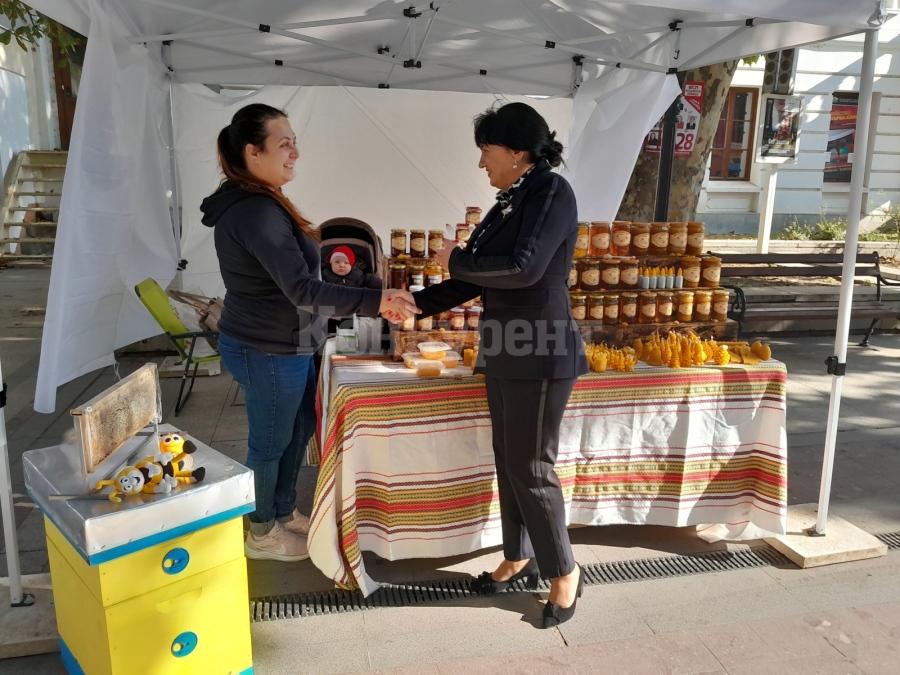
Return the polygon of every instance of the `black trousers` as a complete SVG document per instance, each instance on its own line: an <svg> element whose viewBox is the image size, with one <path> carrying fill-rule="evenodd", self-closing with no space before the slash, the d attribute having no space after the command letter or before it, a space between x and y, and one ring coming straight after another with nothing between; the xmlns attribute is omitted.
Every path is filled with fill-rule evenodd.
<svg viewBox="0 0 900 675"><path fill-rule="evenodd" d="M529 380L486 377L488 403L493 427L493 447L495 456L503 540L504 557L512 562L534 557L543 577L550 578L567 575L574 570L575 563L566 527L563 494L554 467L558 455L559 429L564 411L576 379Z"/></svg>

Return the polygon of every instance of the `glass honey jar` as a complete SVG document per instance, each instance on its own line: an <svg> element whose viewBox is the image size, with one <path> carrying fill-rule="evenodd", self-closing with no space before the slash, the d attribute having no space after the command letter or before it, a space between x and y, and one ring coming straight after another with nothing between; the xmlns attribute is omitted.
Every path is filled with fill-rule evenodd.
<svg viewBox="0 0 900 675"><path fill-rule="evenodd" d="M656 323L657 315L657 297L655 292L645 291L639 295L639 323L643 324Z"/></svg>
<svg viewBox="0 0 900 675"><path fill-rule="evenodd" d="M465 217L466 223L472 226L476 226L480 224L482 209L477 206L467 206L466 209L466 213Z"/></svg>
<svg viewBox="0 0 900 675"><path fill-rule="evenodd" d="M626 221L614 221L612 224L611 249L612 256L626 256L630 255L631 236L631 223Z"/></svg>
<svg viewBox="0 0 900 675"><path fill-rule="evenodd" d="M392 229L390 234L391 248L391 257L396 257L400 255L404 255L408 253L407 248L407 231L404 229Z"/></svg>
<svg viewBox="0 0 900 675"><path fill-rule="evenodd" d="M424 285L427 287L439 284L443 281L443 271L440 264L436 261L429 261L424 268Z"/></svg>
<svg viewBox="0 0 900 675"><path fill-rule="evenodd" d="M410 231L410 239L409 243L410 255L413 257L425 257L427 246L427 242L425 230L415 229Z"/></svg>
<svg viewBox="0 0 900 675"><path fill-rule="evenodd" d="M693 320L696 322L708 322L711 317L712 295L712 291L706 290L696 290L694 293L694 305Z"/></svg>
<svg viewBox="0 0 900 675"><path fill-rule="evenodd" d="M720 286L721 268L721 259L714 256L705 256L701 258L701 271L700 286L707 288L716 288Z"/></svg>
<svg viewBox="0 0 900 675"><path fill-rule="evenodd" d="M604 313L604 295L600 293L593 293L588 296L588 317L593 320L602 321Z"/></svg>
<svg viewBox="0 0 900 675"><path fill-rule="evenodd" d="M619 295L615 293L604 295L602 300L603 306L603 324L612 325L619 323Z"/></svg>
<svg viewBox="0 0 900 675"><path fill-rule="evenodd" d="M429 230L428 237L428 255L433 256L438 252L444 250L444 232L441 230Z"/></svg>
<svg viewBox="0 0 900 675"><path fill-rule="evenodd" d="M689 255L698 256L703 253L705 230L705 225L701 222L688 222L687 227L687 238L686 253Z"/></svg>
<svg viewBox="0 0 900 675"><path fill-rule="evenodd" d="M408 266L408 279L410 287L417 286L424 288L425 282L424 265L420 263L410 263Z"/></svg>
<svg viewBox="0 0 900 675"><path fill-rule="evenodd" d="M461 307L455 307L450 310L450 330L459 331L466 329L466 310Z"/></svg>
<svg viewBox="0 0 900 675"><path fill-rule="evenodd" d="M676 315L677 320L682 323L692 322L693 318L694 298L694 292L681 290L676 293L677 304Z"/></svg>
<svg viewBox="0 0 900 675"><path fill-rule="evenodd" d="M711 319L714 321L726 321L728 317L729 303L730 298L728 289L717 289L712 291L712 302Z"/></svg>
<svg viewBox="0 0 900 675"><path fill-rule="evenodd" d="M574 320L585 320L587 313L587 295L582 294L571 295L571 309Z"/></svg>
<svg viewBox="0 0 900 675"><path fill-rule="evenodd" d="M601 287L600 267L601 263L600 259L594 258L585 258L579 261L580 269L580 278L579 287L581 291L587 292L598 291Z"/></svg>
<svg viewBox="0 0 900 675"><path fill-rule="evenodd" d="M668 223L658 222L651 223L649 254L654 255L666 255L668 250L669 234L669 227Z"/></svg>
<svg viewBox="0 0 900 675"><path fill-rule="evenodd" d="M667 323L674 320L675 302L674 292L666 290L657 292L657 317L659 323Z"/></svg>
<svg viewBox="0 0 900 675"><path fill-rule="evenodd" d="M682 272L684 288L696 288L700 285L701 273L701 258L694 256L683 256L680 261Z"/></svg>
<svg viewBox="0 0 900 675"><path fill-rule="evenodd" d="M669 232L668 255L683 255L686 253L687 239L687 223L680 222L678 223L669 223Z"/></svg>
<svg viewBox="0 0 900 675"><path fill-rule="evenodd" d="M407 276L407 267L406 263L401 262L399 263L392 263L389 268L390 272L389 288L396 289L406 290L408 285Z"/></svg>
<svg viewBox="0 0 900 675"><path fill-rule="evenodd" d="M474 304L470 307L466 308L466 325L469 330L478 330L481 314L484 309L480 306Z"/></svg>
<svg viewBox="0 0 900 675"><path fill-rule="evenodd" d="M621 321L625 323L633 323L637 317L638 301L638 294L634 292L624 292L619 294L620 307L619 314Z"/></svg>
<svg viewBox="0 0 900 675"><path fill-rule="evenodd" d="M590 243L590 224L585 222L578 222L578 232L574 252L574 258L580 258L587 257L589 253Z"/></svg>
<svg viewBox="0 0 900 675"><path fill-rule="evenodd" d="M580 271L579 261L573 260L569 275L569 278L567 284L569 291L575 291L579 289Z"/></svg>
<svg viewBox="0 0 900 675"><path fill-rule="evenodd" d="M597 257L602 257L610 253L611 224L608 222L592 222L590 225L590 256Z"/></svg>
<svg viewBox="0 0 900 675"><path fill-rule="evenodd" d="M620 263L619 259L609 258L600 259L600 287L605 290L618 289L620 282Z"/></svg>
<svg viewBox="0 0 900 675"><path fill-rule="evenodd" d="M650 240L650 233L651 227L649 223L631 223L631 255L643 256L649 254Z"/></svg>
<svg viewBox="0 0 900 675"><path fill-rule="evenodd" d="M622 257L619 262L620 271L619 286L624 289L637 289L639 285L639 260L635 257Z"/></svg>
<svg viewBox="0 0 900 675"><path fill-rule="evenodd" d="M471 234L471 229L469 225L465 224L458 224L456 228L456 241L464 248L468 242Z"/></svg>

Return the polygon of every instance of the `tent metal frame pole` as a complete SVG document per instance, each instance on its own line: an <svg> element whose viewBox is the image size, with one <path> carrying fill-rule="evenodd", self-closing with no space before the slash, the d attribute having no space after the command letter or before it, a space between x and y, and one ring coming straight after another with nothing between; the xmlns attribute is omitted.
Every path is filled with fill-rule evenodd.
<svg viewBox="0 0 900 675"><path fill-rule="evenodd" d="M839 306L835 342L835 355L827 359L828 373L833 375L825 444L825 449L816 525L806 532L812 536L823 536L826 531L843 380L845 370L853 296L853 285L862 207L862 198L865 181L865 161L867 156L875 70L878 49L879 27L866 30L859 86L856 135L854 157L858 159L854 163L851 179Z"/></svg>
<svg viewBox="0 0 900 675"><path fill-rule="evenodd" d="M176 156L175 143L175 126L174 97L172 75L171 43L164 42L162 46L162 53L163 61L168 70L168 117L166 121L166 133L167 137L172 197L172 211L171 215L176 254L176 281L177 289L182 289L182 271L187 264L182 259L182 244L181 201L180 186Z"/></svg>
<svg viewBox="0 0 900 675"><path fill-rule="evenodd" d="M658 172L657 191L654 215L654 220L662 222L668 221L668 216L672 177L674 166L677 116L681 108L681 94L670 105L663 117L660 158ZM683 89L687 71L679 71L676 75L681 91Z"/></svg>
<svg viewBox="0 0 900 675"><path fill-rule="evenodd" d="M685 70L689 69L700 63L704 63L702 60L705 56L754 26L751 24L747 24L738 28L720 40L711 45L697 54L689 61L679 66Z"/></svg>

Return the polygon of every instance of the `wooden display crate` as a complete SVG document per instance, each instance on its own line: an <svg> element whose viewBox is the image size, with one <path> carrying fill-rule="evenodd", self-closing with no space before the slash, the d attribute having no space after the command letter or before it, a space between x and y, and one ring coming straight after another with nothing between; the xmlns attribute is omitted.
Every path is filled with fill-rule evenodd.
<svg viewBox="0 0 900 675"><path fill-rule="evenodd" d="M450 330L412 331L397 330L393 325L390 332L391 338L391 352L393 360L398 361L402 360L402 354L416 351L419 343L431 341L440 341L450 345L451 349L462 355L465 348L473 348L479 344L479 332L475 330L454 331Z"/></svg>
<svg viewBox="0 0 900 675"><path fill-rule="evenodd" d="M661 323L639 324L604 324L598 320L584 320L576 322L579 326L584 342L605 343L609 346L621 347L629 345L634 339L646 337L658 331L663 338L673 331L677 333L685 333L692 331L702 339L712 338L719 341L730 341L738 339L738 323L730 319L726 321L711 322Z"/></svg>

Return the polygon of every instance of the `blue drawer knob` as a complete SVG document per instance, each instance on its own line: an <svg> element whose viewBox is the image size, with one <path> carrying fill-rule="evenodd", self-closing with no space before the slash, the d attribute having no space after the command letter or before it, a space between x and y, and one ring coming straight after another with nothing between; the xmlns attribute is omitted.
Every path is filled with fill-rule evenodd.
<svg viewBox="0 0 900 675"><path fill-rule="evenodd" d="M186 568L189 562L190 558L188 551L182 548L176 548L171 550L163 557L162 568L166 574L173 575L180 573Z"/></svg>
<svg viewBox="0 0 900 675"><path fill-rule="evenodd" d="M172 653L175 657L183 657L187 656L194 651L198 643L198 638L195 633L188 631L177 636L173 642L171 649Z"/></svg>

